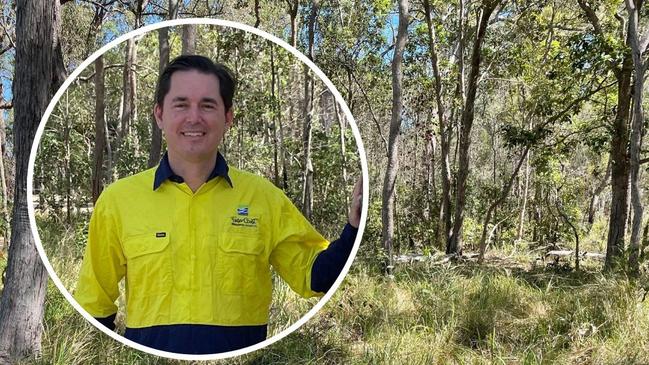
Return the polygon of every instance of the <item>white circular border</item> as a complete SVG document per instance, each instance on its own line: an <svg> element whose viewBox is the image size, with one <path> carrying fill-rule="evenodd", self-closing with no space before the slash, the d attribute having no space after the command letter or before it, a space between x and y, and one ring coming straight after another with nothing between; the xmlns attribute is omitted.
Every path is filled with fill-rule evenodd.
<svg viewBox="0 0 649 365"><path fill-rule="evenodd" d="M364 148L360 134L352 114L341 95L333 84L323 72L310 60L303 54L279 38L266 32L244 24L218 19L191 18L165 21L142 27L121 36L99 49L77 67L66 80L50 102L41 120L33 143L29 160L27 182L28 210L31 228L38 252L52 280L71 305L91 323L100 330L115 339L131 347L150 354L180 360L207 360L222 359L245 354L267 346L283 338L297 329L304 324L322 308L338 288L349 270L356 255L365 227L367 215L369 196L369 186L367 162ZM85 68L93 62L101 55L120 43L138 35L161 28L182 25L186 24L206 24L233 28L245 31L264 38L284 48L308 66L325 84L334 96L348 120L355 138L360 157L363 181L362 209L359 230L350 255L341 273L329 291L319 300L317 304L295 323L274 336L254 345L241 349L223 353L204 355L191 355L168 352L151 348L132 341L110 330L95 319L81 307L67 290L53 269L43 248L37 228L33 200L33 173L36 155L46 123L55 106L66 90Z"/></svg>

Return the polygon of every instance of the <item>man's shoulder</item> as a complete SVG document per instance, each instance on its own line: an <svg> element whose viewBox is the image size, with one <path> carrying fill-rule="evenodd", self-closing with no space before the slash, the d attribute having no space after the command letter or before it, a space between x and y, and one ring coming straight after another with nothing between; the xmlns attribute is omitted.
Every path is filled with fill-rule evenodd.
<svg viewBox="0 0 649 365"><path fill-rule="evenodd" d="M152 168L117 180L106 187L102 193L103 196L111 196L115 195L122 196L125 194L138 194L145 190L153 190L153 181L156 168Z"/></svg>
<svg viewBox="0 0 649 365"><path fill-rule="evenodd" d="M229 176L232 181L233 187L237 188L238 187L259 189L269 191L275 191L279 190L275 185L266 178L260 175L250 172L231 167L230 166L228 173Z"/></svg>

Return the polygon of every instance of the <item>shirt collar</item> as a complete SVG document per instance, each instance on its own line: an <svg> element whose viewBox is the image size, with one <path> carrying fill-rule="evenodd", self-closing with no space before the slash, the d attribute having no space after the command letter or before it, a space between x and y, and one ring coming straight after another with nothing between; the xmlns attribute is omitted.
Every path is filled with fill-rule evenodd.
<svg viewBox="0 0 649 365"><path fill-rule="evenodd" d="M176 183L183 183L184 179L180 176L175 174L169 163L168 155L166 151L156 171L153 186L153 190L156 190L166 179ZM218 151L216 161L214 168L206 180L209 181L219 176L223 177L228 182L231 187L234 187L228 174L229 168L223 156Z"/></svg>

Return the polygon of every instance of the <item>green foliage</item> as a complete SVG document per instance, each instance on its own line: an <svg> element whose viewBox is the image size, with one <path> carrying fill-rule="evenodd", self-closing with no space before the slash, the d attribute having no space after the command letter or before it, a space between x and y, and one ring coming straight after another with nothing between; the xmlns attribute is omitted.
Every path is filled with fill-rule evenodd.
<svg viewBox="0 0 649 365"><path fill-rule="evenodd" d="M546 138L551 132L548 128L541 126L533 130L529 130L526 128L513 125L502 125L501 132L505 141L505 147L510 148L524 146L531 146L536 144Z"/></svg>
<svg viewBox="0 0 649 365"><path fill-rule="evenodd" d="M259 363L566 363L649 363L647 304L638 300L643 291L630 279L599 275L600 263L583 262L584 272L527 268L548 247L573 248L575 236L558 209L577 227L582 251L605 252L610 197L608 187L600 193L593 226L585 223L589 203L605 169L617 99L615 84L573 105L573 101L612 81L627 50L616 15L624 6L621 0L587 1L599 18L603 33L597 35L577 2L505 2L499 14L492 16L484 46L472 140L467 199L462 236L466 251L475 250L487 208L501 193L523 148L530 146L529 171L525 161L507 198L496 210L488 228L499 222L490 249L496 258L482 267L461 264L398 266L394 282L383 278L385 253L381 245L382 186L392 91L390 69L397 4L386 0L321 2L316 22L315 62L336 84L360 125L370 167L370 202L366 230L353 274L322 313L298 332L267 349L235 361ZM263 175L273 180L275 119L284 126L284 148L288 161L286 193L298 203L301 199L303 161L301 137L303 74L286 52L275 47L280 89L274 99L270 94L269 51L262 42L242 33L201 27L198 50L233 67L241 80L235 125L222 146L231 164ZM440 134L427 28L420 3L411 2L409 38L404 59L404 107L397 192L395 243L399 252L434 253L441 200ZM60 102L48 126L37 159L35 187L41 192L40 230L52 252L75 258L57 263L66 272L72 272L83 243L83 225L74 218L65 225L65 193L70 180L72 208L79 209L88 203L93 137L92 132L94 90L91 82L78 82L68 91L69 103ZM313 137L315 200L314 224L333 239L345 221L345 200L358 173L358 158L348 128L345 132L347 154L341 157L338 124L316 103ZM458 86L466 80L479 3L469 1L463 29L459 29L458 1L431 1L445 120L449 124L452 191L456 176L458 127L466 91ZM44 363L170 363L129 350L93 332L61 302L48 298ZM145 167L150 137L149 117L157 67L155 34L139 40L138 69L138 116L106 183ZM78 64L85 28L93 14L89 4L81 3L63 15L66 59L70 65ZM122 78L121 67L106 71L106 115L111 143L118 133ZM225 18L254 22L251 2L238 1L218 10L218 4L193 0L182 5L196 15L218 14ZM290 30L285 3L261 2L261 28L287 39ZM298 318L312 303L289 301L290 305L273 307L273 333ZM132 14L109 16L97 40L104 43L131 28ZM301 3L298 18L298 48L306 50L310 4ZM124 63L124 45L105 54L106 65ZM172 57L180 53L180 31L171 31ZM343 187L341 172L346 163L349 186ZM73 126L67 143L64 138L66 120ZM283 301L289 293L279 285L276 295ZM522 213L522 238L517 234Z"/></svg>
<svg viewBox="0 0 649 365"><path fill-rule="evenodd" d="M300 96L293 91L302 81L292 65L297 60L283 49L274 45L274 66L278 79L274 99L271 93L271 68L269 43L264 39L239 31L215 27L201 26L197 31L204 36L198 38L197 51L229 65L240 83L235 100L235 125L229 132L221 149L231 165L260 174L274 181L274 166L281 163L282 148L287 159L288 186L284 189L295 202L301 202L302 176L302 112L296 102ZM79 82L68 89L49 120L36 161L36 185L44 205L40 209L54 208L58 215L66 210L85 206L90 202L94 149L94 84L91 77L89 82ZM138 40L136 113L132 119L128 131L122 131L120 107L123 85L123 68L106 68L105 113L112 155L105 155L102 182L107 185L116 178L127 176L146 169L150 147L153 94L157 76L157 32L151 32ZM346 221L346 200L360 170L354 139L349 129L345 129L346 156L342 158L338 123L331 100L318 109L313 129L313 159L315 174L314 224L328 237L335 238ZM121 44L104 55L104 65L124 63L125 44ZM179 55L180 47L179 28L170 31L171 56ZM340 189L344 184L340 178L344 164L349 177L346 189ZM87 78L93 76L94 70L90 67L82 73ZM64 161L55 168L45 167L52 161ZM279 127L283 129L283 146L279 141ZM322 82L317 80L317 89L323 90ZM274 158L275 151L280 156L276 162ZM72 199L67 207L67 195ZM282 166L277 167L281 177Z"/></svg>

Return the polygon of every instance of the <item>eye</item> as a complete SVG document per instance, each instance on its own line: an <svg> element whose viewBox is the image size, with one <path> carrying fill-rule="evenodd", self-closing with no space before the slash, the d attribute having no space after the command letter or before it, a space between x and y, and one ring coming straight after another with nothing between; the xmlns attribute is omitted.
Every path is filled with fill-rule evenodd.
<svg viewBox="0 0 649 365"><path fill-rule="evenodd" d="M177 103L172 106L176 109L182 109L186 108L187 104L188 103Z"/></svg>
<svg viewBox="0 0 649 365"><path fill-rule="evenodd" d="M203 104L202 107L205 110L211 111L216 109L216 105L214 104L209 103L207 104Z"/></svg>

